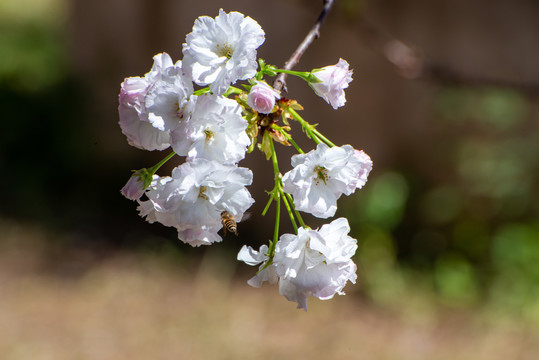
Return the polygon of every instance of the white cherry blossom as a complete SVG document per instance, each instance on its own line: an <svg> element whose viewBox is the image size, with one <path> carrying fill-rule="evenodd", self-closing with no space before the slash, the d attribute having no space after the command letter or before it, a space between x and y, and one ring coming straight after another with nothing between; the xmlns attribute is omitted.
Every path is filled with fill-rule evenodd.
<svg viewBox="0 0 539 360"><path fill-rule="evenodd" d="M278 279L275 269L273 265L266 266L268 259L269 261L268 250L268 245L262 245L258 252L249 246L244 245L240 250L237 256L237 260L242 261L251 266L255 266L261 264L259 270L255 276L248 280L248 284L257 288L261 287L263 282L267 281L271 284L277 283Z"/></svg>
<svg viewBox="0 0 539 360"><path fill-rule="evenodd" d="M289 300L297 302L299 308L307 309L307 298L311 296L324 300L332 298L335 294L344 295L343 289L348 281L355 283L357 277L356 273L357 267L351 259L357 248L357 241L348 235L350 230L348 222L345 218L339 218L328 224L324 225L318 230L300 228L297 235L289 234L282 235L277 243L273 263L276 272L279 277L279 292Z"/></svg>
<svg viewBox="0 0 539 360"><path fill-rule="evenodd" d="M229 86L240 79L245 80L254 76L257 68L256 50L265 40L265 33L256 21L238 12L225 13L221 8L218 16L214 19L207 16L201 16L195 22L192 32L187 35L186 41L183 45L183 67L196 83L200 85L210 85L210 89L214 94L221 95L227 90Z"/></svg>
<svg viewBox="0 0 539 360"><path fill-rule="evenodd" d="M179 239L193 246L207 245L223 240L217 233L222 227L221 220L221 212L228 211L236 221L240 222L246 210L251 206L254 201L245 186L250 185L252 181L252 172L248 169L230 165L224 165L215 161L211 161L204 159L198 159L185 163L174 169L171 177L157 178L145 195L150 199L145 201L139 200L139 213L151 223L159 222L166 226L176 227Z"/></svg>
<svg viewBox="0 0 539 360"><path fill-rule="evenodd" d="M177 127L179 123L188 119L193 106L193 99L190 98L193 91L192 83L183 73L180 67L181 62L179 62L173 67L167 69L166 74L153 84L148 91L145 98L145 107L148 114L148 120L153 127L161 131L170 131Z"/></svg>
<svg viewBox="0 0 539 360"><path fill-rule="evenodd" d="M293 155L291 162L294 168L283 176L284 191L292 194L296 210L307 212L319 218L328 218L335 214L337 207L336 202L342 194L349 195L353 193L356 188L361 188L367 180L368 175L372 168L372 161L364 152L356 150L350 145L329 148L326 144L320 143L316 149L306 154Z"/></svg>
<svg viewBox="0 0 539 360"><path fill-rule="evenodd" d="M193 91L192 84L181 71L181 62L173 64L169 55L165 53L155 55L152 69L143 77L134 77L126 78L122 84L119 96L119 124L130 145L147 150L164 150L170 146L170 132L184 115L185 105L187 98Z"/></svg>
<svg viewBox="0 0 539 360"><path fill-rule="evenodd" d="M190 120L182 122L171 134L172 149L179 155L186 156L188 161L200 158L217 161L228 164L236 163L244 158L250 140L245 131L248 125L247 121L241 116L242 112L241 108L236 101L220 96L205 94L197 98Z"/></svg>
<svg viewBox="0 0 539 360"><path fill-rule="evenodd" d="M317 95L321 97L335 109L344 105L346 101L344 89L347 88L352 80L352 75L353 71L349 70L349 66L348 62L340 58L339 61L336 65L327 66L320 69L316 69L312 72L320 82L310 82L309 84L313 89Z"/></svg>
<svg viewBox="0 0 539 360"><path fill-rule="evenodd" d="M244 158L248 148L251 152L262 138L260 149L267 154L274 151L271 141L288 142L271 123L281 115L286 124L286 116L296 115L284 108L297 109L302 108L292 99L280 109L275 105L281 94L262 79L282 71L260 60L263 71L258 75L257 49L265 42L265 33L256 21L238 12L226 12L221 9L216 17L202 16L196 20L182 47L183 60L174 63L167 53L155 54L152 69L143 76L126 78L122 84L119 96L119 124L130 145L147 150L163 150L170 147L174 150L156 165L136 171L121 190L122 195L137 202L139 215L149 222L175 228L180 240L194 247L222 241L223 217L227 212L238 223L247 218L245 212L255 202L247 189L254 177L250 169L237 167L237 163ZM306 310L309 296L323 300L330 299L336 294L344 295L343 289L349 281L355 284L357 267L352 258L357 249L357 241L349 236L350 229L347 218L339 218L315 230L307 227L296 212L298 221L303 227L297 229L297 234L284 234L256 250L244 244L236 258L259 269L248 282L250 286L261 287L264 282L278 285L279 293ZM335 216L339 196L349 195L364 186L372 169L372 161L367 154L348 145L330 147L323 143L307 154L294 155L291 160L292 168L282 178L274 157L275 186L272 195L282 189L293 197L294 209L286 208L294 223L294 210L304 211L320 218ZM352 71L345 60L339 59L337 64L306 72L290 72L306 80L314 91L336 110L346 103L345 91L352 79ZM176 155L186 158L186 162L174 168L169 177L153 174ZM233 86L238 80L249 80L248 84ZM194 90L193 83L210 88ZM301 121L305 130L309 125ZM275 108L279 113L270 114Z"/></svg>

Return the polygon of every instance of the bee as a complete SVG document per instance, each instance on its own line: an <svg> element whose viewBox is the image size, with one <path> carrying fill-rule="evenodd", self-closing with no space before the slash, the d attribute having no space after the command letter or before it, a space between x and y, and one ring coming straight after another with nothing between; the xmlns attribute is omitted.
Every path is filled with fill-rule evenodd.
<svg viewBox="0 0 539 360"><path fill-rule="evenodd" d="M237 224L233 216L227 211L223 211L221 214L221 219L223 227L224 235L226 235L227 231L227 230L232 233L234 233L237 237L238 235L237 228Z"/></svg>

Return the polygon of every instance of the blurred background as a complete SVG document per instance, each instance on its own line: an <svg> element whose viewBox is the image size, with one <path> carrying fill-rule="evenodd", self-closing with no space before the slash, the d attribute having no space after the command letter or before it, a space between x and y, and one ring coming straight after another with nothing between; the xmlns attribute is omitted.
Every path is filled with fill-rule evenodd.
<svg viewBox="0 0 539 360"><path fill-rule="evenodd" d="M235 0L223 1L139 0L0 0L0 108L6 129L0 132L0 183L5 191L0 207L0 350L2 359L264 359L285 358L348 359L537 359L539 346L539 2L532 0L406 0L338 0L323 26L320 38L308 49L296 70L308 70L346 59L354 70L354 80L346 91L347 105L336 112L300 81L288 80L289 96L304 105L303 116L336 144L350 144L369 153L375 165L365 189L339 201L339 216L348 216L357 242L358 284L345 287L347 294L326 302L310 298L308 312L299 311L270 285L255 290L245 283L257 270L234 260L243 243L257 248L272 237L273 213L260 217L272 180L272 166L256 151L240 164L254 170L254 182L250 190L256 201L251 219L239 225L240 238L228 237L221 244L195 249L178 241L175 230L141 220L134 204L119 194L132 170L153 165L165 154L141 151L128 145L118 126L117 96L124 77L141 76L151 68L153 54L166 51L176 60L181 59L181 45L198 15L216 16L219 9L240 11L258 21L266 33L266 41L257 54L268 62L281 67L318 17L322 1L305 0ZM279 149L282 172L288 171L291 149ZM326 222L307 218L313 228ZM167 164L160 174L166 175L175 164Z"/></svg>

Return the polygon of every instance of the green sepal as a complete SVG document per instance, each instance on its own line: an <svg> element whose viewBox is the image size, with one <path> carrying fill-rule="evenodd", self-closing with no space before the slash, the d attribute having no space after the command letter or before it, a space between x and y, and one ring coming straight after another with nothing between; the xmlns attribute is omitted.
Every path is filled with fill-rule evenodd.
<svg viewBox="0 0 539 360"><path fill-rule="evenodd" d="M314 73L317 72L321 71L323 69L315 69L308 73L306 77L303 77L306 81L312 84L315 83L322 83L323 81L316 77Z"/></svg>
<svg viewBox="0 0 539 360"><path fill-rule="evenodd" d="M272 139L268 131L265 131L263 135L261 144L259 146L260 150L266 155L266 159L269 160L271 158L272 154Z"/></svg>
<svg viewBox="0 0 539 360"><path fill-rule="evenodd" d="M152 181L154 173L145 168L141 168L143 169L136 170L132 170L133 174L132 173L132 177L138 177L138 178L143 184L143 189L145 189L149 187Z"/></svg>

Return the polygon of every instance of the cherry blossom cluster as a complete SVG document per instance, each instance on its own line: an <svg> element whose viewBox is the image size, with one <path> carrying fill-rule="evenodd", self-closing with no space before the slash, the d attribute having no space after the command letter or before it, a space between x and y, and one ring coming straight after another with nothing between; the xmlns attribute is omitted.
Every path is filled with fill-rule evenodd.
<svg viewBox="0 0 539 360"><path fill-rule="evenodd" d="M297 113L303 108L294 100L288 99L268 84L265 79L283 73L301 77L321 97L336 110L346 103L344 90L353 78L348 63L341 59L334 65L303 72L280 69L257 58L257 48L265 41L265 33L256 21L240 13L220 11L217 17L202 16L197 19L183 46L183 60L174 62L167 53L155 54L153 66L143 77L127 77L122 84L119 99L119 124L130 145L145 150L173 150L156 165L135 171L122 190L124 197L137 201L139 214L149 222L176 228L180 240L192 246L208 245L222 241L221 231L240 222L254 201L247 188L253 181L252 171L238 166L238 162L257 148L271 161L275 176L275 184L262 216L274 202L276 212L275 229L272 240L257 251L244 244L237 257L249 265L259 265L259 272L247 283L258 288L265 281L279 286L279 292L289 300L297 302L299 308L307 309L307 298L331 299L335 294L343 294L345 283L356 281L356 266L352 259L357 247L357 241L348 235L350 229L347 219L339 218L315 230L306 225L300 211L321 218L329 218L335 215L339 198L364 187L373 163L367 154L348 145L336 146ZM279 169L275 143L294 147L298 153L291 158L292 170L282 175ZM290 134L292 121L300 125L306 135L314 141L316 148L306 153L296 143ZM279 234L281 203L285 207L296 234ZM173 158L182 161L168 177L155 174L162 165Z"/></svg>

